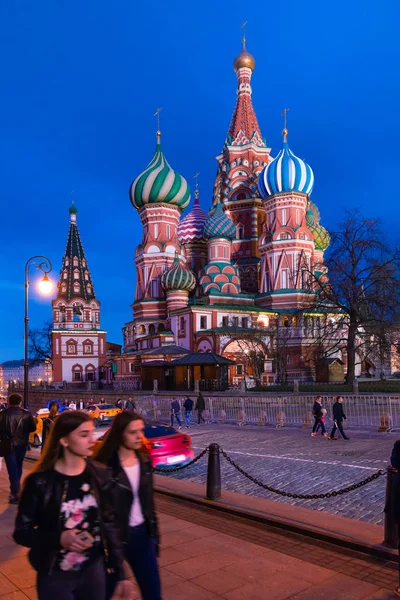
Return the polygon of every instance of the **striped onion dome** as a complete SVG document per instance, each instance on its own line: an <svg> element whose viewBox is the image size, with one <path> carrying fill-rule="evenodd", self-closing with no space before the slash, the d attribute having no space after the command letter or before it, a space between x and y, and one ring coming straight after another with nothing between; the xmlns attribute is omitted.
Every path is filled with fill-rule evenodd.
<svg viewBox="0 0 400 600"><path fill-rule="evenodd" d="M315 203L314 203L310 200L309 200L307 205L306 216L306 223L307 227L308 227L316 223L319 223L320 219L320 213L318 208Z"/></svg>
<svg viewBox="0 0 400 600"><path fill-rule="evenodd" d="M262 199L278 193L295 191L306 194L310 194L313 188L314 182L314 175L310 166L304 161L295 156L290 149L286 140L287 133L284 133L284 139L283 146L281 150L273 161L264 167L259 176L258 183L258 189Z"/></svg>
<svg viewBox="0 0 400 600"><path fill-rule="evenodd" d="M220 201L218 201L214 212L205 223L203 231L203 235L206 239L215 238L225 238L233 240L236 236L236 229L232 220L224 212Z"/></svg>
<svg viewBox="0 0 400 600"><path fill-rule="evenodd" d="M330 237L329 233L323 226L318 223L308 226L313 236L315 249L318 250L325 251L328 247L330 243Z"/></svg>
<svg viewBox="0 0 400 600"><path fill-rule="evenodd" d="M190 292L195 288L196 280L194 273L187 268L181 265L178 255L176 254L173 264L170 268L163 272L161 279L161 285L164 290L182 290Z"/></svg>
<svg viewBox="0 0 400 600"><path fill-rule="evenodd" d="M180 222L178 226L178 235L179 241L183 244L203 239L203 232L204 224L208 218L207 214L201 209L198 196L198 191L196 188L194 204L190 211Z"/></svg>
<svg viewBox="0 0 400 600"><path fill-rule="evenodd" d="M157 130L157 142L155 154L146 168L133 182L130 189L130 198L133 205L137 210L148 204L161 203L165 203L176 206L183 211L190 202L190 189L185 179L178 173L171 168L162 151L160 140L162 134Z"/></svg>

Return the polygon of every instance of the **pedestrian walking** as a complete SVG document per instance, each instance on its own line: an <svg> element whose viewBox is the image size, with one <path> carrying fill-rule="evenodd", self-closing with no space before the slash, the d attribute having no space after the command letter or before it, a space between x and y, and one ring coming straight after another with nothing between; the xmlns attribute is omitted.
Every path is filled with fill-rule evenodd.
<svg viewBox="0 0 400 600"><path fill-rule="evenodd" d="M8 402L9 404L8 408L0 412L0 456L4 457L7 469L10 485L9 503L14 505L18 503L23 463L29 442L29 437L30 433L35 431L37 427L35 419L28 410L21 407L22 397L18 394L12 394L9 398Z"/></svg>
<svg viewBox="0 0 400 600"><path fill-rule="evenodd" d="M129 397L127 401L125 401L124 405L123 410L129 410L134 411L136 407L134 401L133 403L132 397Z"/></svg>
<svg viewBox="0 0 400 600"><path fill-rule="evenodd" d="M161 600L161 587L159 570L157 560L159 544L158 524L154 501L152 467L149 455L143 451L144 423L141 416L131 410L117 414L106 438L96 454L95 459L105 464L112 474L112 482L111 491L125 557L131 568L139 586L143 600ZM112 592L114 583L111 576L109 596Z"/></svg>
<svg viewBox="0 0 400 600"><path fill-rule="evenodd" d="M28 556L32 566L38 572L36 585L38 600L106 600L106 569L114 570L117 583L114 598L131 598L134 586L124 578L122 546L119 539L110 491L111 477L106 467L94 461L88 464L86 459L93 454L94 442L93 433L94 425L90 414L80 411L68 411L61 414L54 423L46 448L33 472L27 478L23 487L13 536L16 543L31 549Z"/></svg>
<svg viewBox="0 0 400 600"><path fill-rule="evenodd" d="M189 428L190 426L192 410L193 410L193 400L189 397L188 396L185 400L184 404L185 416L186 428Z"/></svg>
<svg viewBox="0 0 400 600"><path fill-rule="evenodd" d="M171 427L173 427L174 423L174 416L179 426L178 428L181 429L181 425L182 425L180 417L180 410L181 410L179 402L177 399L171 401L170 410L170 417Z"/></svg>
<svg viewBox="0 0 400 600"><path fill-rule="evenodd" d="M201 423L201 422L205 423L205 420L202 415L203 415L203 411L205 410L205 400L201 392L200 392L197 398L196 405L196 409L198 417L198 425L202 424Z"/></svg>
<svg viewBox="0 0 400 600"><path fill-rule="evenodd" d="M323 412L322 403L322 396L317 396L314 403L313 408L314 423L311 435L312 437L316 437L318 428L322 429L321 430L321 435L327 436L325 429Z"/></svg>
<svg viewBox="0 0 400 600"><path fill-rule="evenodd" d="M53 426L55 418L56 418L59 412L59 405L57 401L51 401L49 407L49 414L47 418L43 419L42 424L42 445L41 449L43 453L45 444L52 426Z"/></svg>
<svg viewBox="0 0 400 600"><path fill-rule="evenodd" d="M69 405L69 410L77 410L77 407L75 402L73 400Z"/></svg>
<svg viewBox="0 0 400 600"><path fill-rule="evenodd" d="M343 429L343 420L346 420L346 416L344 412L342 404L343 402L343 396L338 396L333 406L333 416L334 424L329 439L334 440L338 439L334 437L338 428L344 440L350 439L346 435Z"/></svg>
<svg viewBox="0 0 400 600"><path fill-rule="evenodd" d="M389 505L385 506L385 512L389 512L392 515L397 528L399 557L400 555L400 439L394 444L391 456L391 465L396 471L393 476L393 487ZM400 597L400 561L399 563L399 585L393 590L396 596Z"/></svg>
<svg viewBox="0 0 400 600"><path fill-rule="evenodd" d="M122 406L123 407L121 398L119 398L115 403L116 408L117 408L122 410Z"/></svg>

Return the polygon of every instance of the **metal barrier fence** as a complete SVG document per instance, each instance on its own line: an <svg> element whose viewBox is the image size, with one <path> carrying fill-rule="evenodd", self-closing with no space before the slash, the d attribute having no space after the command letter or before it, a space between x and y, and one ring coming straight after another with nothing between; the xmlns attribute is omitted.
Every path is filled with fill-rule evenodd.
<svg viewBox="0 0 400 600"><path fill-rule="evenodd" d="M242 425L248 424L271 425L278 427L288 425L309 425L313 422L312 409L316 395L304 396L295 396L291 395L272 397L252 396L242 397L219 397L205 396L206 406L203 416L208 423L226 423ZM361 396L345 396L343 404L344 411L347 417L347 425L365 428L379 428L383 431L400 427L400 396L394 395L363 395ZM148 396L140 398L135 398L137 409L145 418L168 422L170 418L170 406L172 398L163 398L152 396ZM323 396L323 407L327 409L326 421L328 426L332 423L332 406L335 400L335 396ZM185 396L173 398L180 402L182 410L181 416L183 419L183 405ZM197 418L193 410L192 421Z"/></svg>

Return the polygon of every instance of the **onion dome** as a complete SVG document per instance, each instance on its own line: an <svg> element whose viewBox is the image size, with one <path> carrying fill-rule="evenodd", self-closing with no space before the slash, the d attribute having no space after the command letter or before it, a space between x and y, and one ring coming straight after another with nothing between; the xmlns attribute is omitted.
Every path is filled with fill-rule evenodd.
<svg viewBox="0 0 400 600"><path fill-rule="evenodd" d="M227 216L223 210L222 205L219 200L216 206L214 213L209 217L204 226L203 235L206 239L215 238L226 238L232 240L236 238L236 229L232 220Z"/></svg>
<svg viewBox="0 0 400 600"><path fill-rule="evenodd" d="M313 236L315 249L318 250L325 251L328 247L330 243L330 236L327 230L323 226L316 222L315 224L308 226Z"/></svg>
<svg viewBox="0 0 400 600"><path fill-rule="evenodd" d="M194 204L192 208L189 212L180 222L178 226L178 235L179 241L183 244L203 239L203 231L204 225L208 218L207 214L201 209L198 196L198 191L196 188Z"/></svg>
<svg viewBox="0 0 400 600"><path fill-rule="evenodd" d="M233 64L235 72L241 68L248 68L254 71L255 67L255 60L253 56L247 51L246 46L246 41L244 38L242 41L243 47L242 45L242 50L238 56L235 59Z"/></svg>
<svg viewBox="0 0 400 600"><path fill-rule="evenodd" d="M161 285L164 290L181 290L190 292L195 288L196 280L194 273L187 268L181 265L178 255L176 254L173 264L170 268L163 272L161 279Z"/></svg>
<svg viewBox="0 0 400 600"><path fill-rule="evenodd" d="M70 215L74 214L76 215L78 211L77 210L76 206L74 205L74 201L72 201L72 203L69 209L69 213Z"/></svg>
<svg viewBox="0 0 400 600"><path fill-rule="evenodd" d="M275 194L294 191L306 194L310 194L313 188L314 180L314 175L310 166L304 161L295 156L290 149L286 140L287 134L287 130L283 129L284 140L283 145L281 150L273 161L264 167L259 176L258 183L258 189L262 199Z"/></svg>
<svg viewBox="0 0 400 600"><path fill-rule="evenodd" d="M190 189L185 179L177 172L172 169L163 154L160 141L161 133L157 130L157 142L155 154L146 168L133 182L130 189L130 198L133 205L137 210L148 204L160 203L164 203L176 206L183 211L190 202Z"/></svg>
<svg viewBox="0 0 400 600"><path fill-rule="evenodd" d="M320 221L320 214L319 210L315 204L310 200L309 201L307 205L306 216L306 223L307 227L309 227Z"/></svg>

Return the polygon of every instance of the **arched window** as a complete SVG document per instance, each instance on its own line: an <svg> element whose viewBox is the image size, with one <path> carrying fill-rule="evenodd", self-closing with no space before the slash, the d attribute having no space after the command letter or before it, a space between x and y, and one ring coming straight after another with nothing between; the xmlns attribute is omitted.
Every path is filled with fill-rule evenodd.
<svg viewBox="0 0 400 600"><path fill-rule="evenodd" d="M243 239L244 237L244 227L242 224L238 224L236 228L236 235L237 239Z"/></svg>
<svg viewBox="0 0 400 600"><path fill-rule="evenodd" d="M289 321L288 317L284 316L286 317L283 317L282 322L283 327L289 327Z"/></svg>
<svg viewBox="0 0 400 600"><path fill-rule="evenodd" d="M79 293L80 291L80 286L79 282L74 282L73 287L74 293Z"/></svg>
<svg viewBox="0 0 400 600"><path fill-rule="evenodd" d="M140 335L144 335L146 333L146 329L144 325L140 325L139 328L139 333Z"/></svg>
<svg viewBox="0 0 400 600"><path fill-rule="evenodd" d="M150 324L149 329L149 334L152 335L155 333L155 326L154 324Z"/></svg>
<svg viewBox="0 0 400 600"><path fill-rule="evenodd" d="M77 257L74 257L73 262L73 266L76 267L79 265L79 261Z"/></svg>
<svg viewBox="0 0 400 600"><path fill-rule="evenodd" d="M62 283L61 286L61 292L64 293L66 292L66 289L67 287L65 283Z"/></svg>
<svg viewBox="0 0 400 600"><path fill-rule="evenodd" d="M239 200L245 200L246 198L246 194L242 192L238 194L237 193L236 199Z"/></svg>

